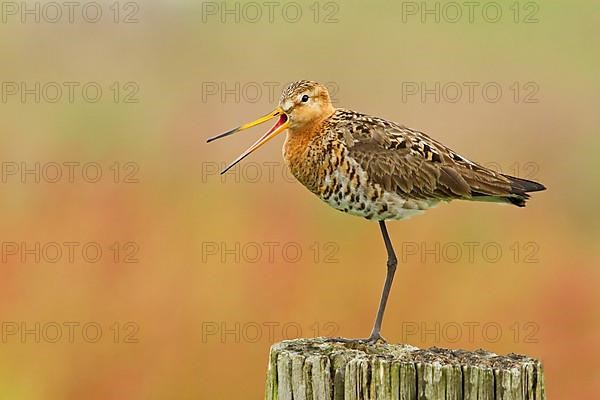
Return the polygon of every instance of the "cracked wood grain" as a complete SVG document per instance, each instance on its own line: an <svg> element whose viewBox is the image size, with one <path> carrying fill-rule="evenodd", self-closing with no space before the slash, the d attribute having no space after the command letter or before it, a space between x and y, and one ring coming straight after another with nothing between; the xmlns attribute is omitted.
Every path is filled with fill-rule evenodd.
<svg viewBox="0 0 600 400"><path fill-rule="evenodd" d="M542 365L539 361L524 355L511 354L500 356L484 350L470 351L435 348L421 349L408 345L396 344L374 344L333 342L324 338L287 340L274 344L270 351L265 394L267 400L437 400L545 400Z"/></svg>

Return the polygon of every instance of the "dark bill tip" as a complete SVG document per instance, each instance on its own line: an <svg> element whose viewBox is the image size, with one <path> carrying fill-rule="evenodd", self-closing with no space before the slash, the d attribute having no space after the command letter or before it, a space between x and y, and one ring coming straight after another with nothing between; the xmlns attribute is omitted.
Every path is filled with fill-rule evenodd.
<svg viewBox="0 0 600 400"><path fill-rule="evenodd" d="M232 162L220 172L220 175L222 175L232 168L244 159L251 154L250 152L246 152L238 157L237 159Z"/></svg>
<svg viewBox="0 0 600 400"><path fill-rule="evenodd" d="M236 128L230 130L215 136L211 137L207 139L207 143L209 143L216 140L230 135L236 132L240 129L240 127L236 127Z"/></svg>

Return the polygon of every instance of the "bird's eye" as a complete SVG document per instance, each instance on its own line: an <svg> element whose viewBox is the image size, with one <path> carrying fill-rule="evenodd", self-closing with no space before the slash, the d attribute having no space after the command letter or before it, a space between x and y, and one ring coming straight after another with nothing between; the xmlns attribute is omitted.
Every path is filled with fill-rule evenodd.
<svg viewBox="0 0 600 400"><path fill-rule="evenodd" d="M305 94L305 95L302 96L301 101L303 102L307 102L309 100L309 96Z"/></svg>

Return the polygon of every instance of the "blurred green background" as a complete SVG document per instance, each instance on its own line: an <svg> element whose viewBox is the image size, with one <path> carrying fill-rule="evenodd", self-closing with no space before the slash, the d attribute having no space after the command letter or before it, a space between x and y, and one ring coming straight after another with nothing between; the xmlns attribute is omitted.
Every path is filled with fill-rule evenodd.
<svg viewBox="0 0 600 400"><path fill-rule="evenodd" d="M388 341L433 346L525 353L544 361L548 398L592 398L599 392L599 220L597 211L600 126L598 4L583 0L568 2L481 2L469 16L469 8L433 2L360 1L276 3L271 10L264 3L206 2L98 2L101 14L83 2L70 13L63 5L61 18L45 2L3 3L0 27L1 122L0 127L2 259L0 274L0 399L206 399L261 398L270 343L295 336L336 335L359 338L369 335L385 273L385 251L376 224L329 209L285 173L280 150L284 137L274 140L223 178L216 171L265 131L266 126L207 146L205 138L272 110L285 83L302 78L329 83L337 105L385 117L426 132L471 159L509 173L543 182L550 190L535 195L526 208L455 202L410 220L388 224L401 261L382 330ZM75 242L71 261L64 242ZM474 85L472 102L466 85ZM457 100L455 87L464 89Z"/></svg>

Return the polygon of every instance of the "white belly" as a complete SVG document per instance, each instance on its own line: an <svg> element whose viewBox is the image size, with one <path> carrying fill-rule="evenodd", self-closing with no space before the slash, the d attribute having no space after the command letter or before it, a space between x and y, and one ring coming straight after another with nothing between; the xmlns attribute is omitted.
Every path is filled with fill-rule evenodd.
<svg viewBox="0 0 600 400"><path fill-rule="evenodd" d="M347 174L337 170L325 178L324 185L331 185L336 181L336 187L340 190L335 190L331 196L320 195L321 199L334 208L343 212L373 220L404 219L420 214L426 210L439 204L439 200L416 200L403 198L399 194L383 190L380 185L369 183L365 173L359 166L355 165L358 172L358 181L351 182Z"/></svg>

